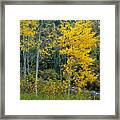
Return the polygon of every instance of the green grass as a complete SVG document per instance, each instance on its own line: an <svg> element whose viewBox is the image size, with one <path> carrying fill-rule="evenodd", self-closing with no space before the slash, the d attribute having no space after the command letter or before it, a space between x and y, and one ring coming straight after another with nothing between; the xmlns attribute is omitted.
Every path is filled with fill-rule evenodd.
<svg viewBox="0 0 120 120"><path fill-rule="evenodd" d="M37 95L33 94L32 95L27 93L22 94L24 93L20 94L20 99L23 100L98 100L101 98L92 96L87 92L83 92L85 93L79 93L75 95L76 94L70 94L69 98L67 94L63 94L51 95L47 95L41 94Z"/></svg>

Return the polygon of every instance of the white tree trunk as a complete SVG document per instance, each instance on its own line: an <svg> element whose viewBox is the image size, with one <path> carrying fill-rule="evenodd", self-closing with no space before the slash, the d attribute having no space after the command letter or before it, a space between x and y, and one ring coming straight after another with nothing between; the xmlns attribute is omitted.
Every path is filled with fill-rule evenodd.
<svg viewBox="0 0 120 120"><path fill-rule="evenodd" d="M38 74L39 62L39 49L40 45L39 47L38 45L37 52L36 65L36 74L35 87L35 92L37 97L38 93L37 86L38 82L37 84L38 78ZM40 32L41 28L40 26L39 35L39 42L40 40L41 30ZM42 27L42 22L41 25Z"/></svg>
<svg viewBox="0 0 120 120"><path fill-rule="evenodd" d="M26 80L26 55L23 51L24 64L24 68L23 66L24 70L24 80Z"/></svg>
<svg viewBox="0 0 120 120"><path fill-rule="evenodd" d="M26 80L26 53L27 52L23 51L23 57L24 63L23 67L24 71L24 80ZM24 40L24 35L23 37L23 42Z"/></svg>
<svg viewBox="0 0 120 120"><path fill-rule="evenodd" d="M37 51L36 66L36 75L35 88L36 97L38 93L37 90L37 85L38 77L38 73L39 61L39 51Z"/></svg>
<svg viewBox="0 0 120 120"><path fill-rule="evenodd" d="M29 54L27 54L27 72L29 76Z"/></svg>

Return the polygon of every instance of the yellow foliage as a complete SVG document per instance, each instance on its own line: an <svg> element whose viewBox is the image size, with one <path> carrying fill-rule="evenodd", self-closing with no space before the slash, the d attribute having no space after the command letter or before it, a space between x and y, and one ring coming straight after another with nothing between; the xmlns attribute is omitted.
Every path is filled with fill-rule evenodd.
<svg viewBox="0 0 120 120"><path fill-rule="evenodd" d="M94 72L90 67L94 62L95 60L95 58L90 57L90 54L89 54L93 48L95 48L98 43L99 43L99 39L96 37L95 36L96 33L92 31L92 21L88 20L79 20L81 21L76 21L74 26L72 27L71 27L70 23L66 21L62 23L60 30L62 34L59 38L61 50L60 49L60 54L64 54L68 56L68 58L66 63L67 64L63 66L64 70L64 72L63 73L70 77L73 76L74 76L73 79L75 81L75 85L78 87L82 87L86 86L87 82L89 81L90 83L94 82L97 78L95 73ZM76 73L76 69L74 67L76 64L82 67Z"/></svg>

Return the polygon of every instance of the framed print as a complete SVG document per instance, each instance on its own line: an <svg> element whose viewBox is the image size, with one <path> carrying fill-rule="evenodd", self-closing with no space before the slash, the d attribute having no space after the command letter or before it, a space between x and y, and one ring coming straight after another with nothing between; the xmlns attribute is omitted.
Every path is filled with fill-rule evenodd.
<svg viewBox="0 0 120 120"><path fill-rule="evenodd" d="M105 0L99 1L83 1L79 0L80 1L8 1L2 1L1 4L1 56L1 116L2 119L119 119L119 8L120 6L118 0L110 1Z"/></svg>

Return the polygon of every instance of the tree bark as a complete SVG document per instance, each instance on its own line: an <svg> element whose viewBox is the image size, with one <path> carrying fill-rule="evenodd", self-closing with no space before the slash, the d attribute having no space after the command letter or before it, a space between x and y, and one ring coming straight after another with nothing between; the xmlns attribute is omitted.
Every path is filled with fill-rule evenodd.
<svg viewBox="0 0 120 120"><path fill-rule="evenodd" d="M26 56L25 52L23 52L24 64L24 69L23 67L24 71L24 80L26 80Z"/></svg>
<svg viewBox="0 0 120 120"><path fill-rule="evenodd" d="M27 55L27 72L29 76L29 52Z"/></svg>
<svg viewBox="0 0 120 120"><path fill-rule="evenodd" d="M36 97L38 93L37 90L37 85L38 77L38 73L39 61L39 51L37 51L36 66L36 75L35 88Z"/></svg>

